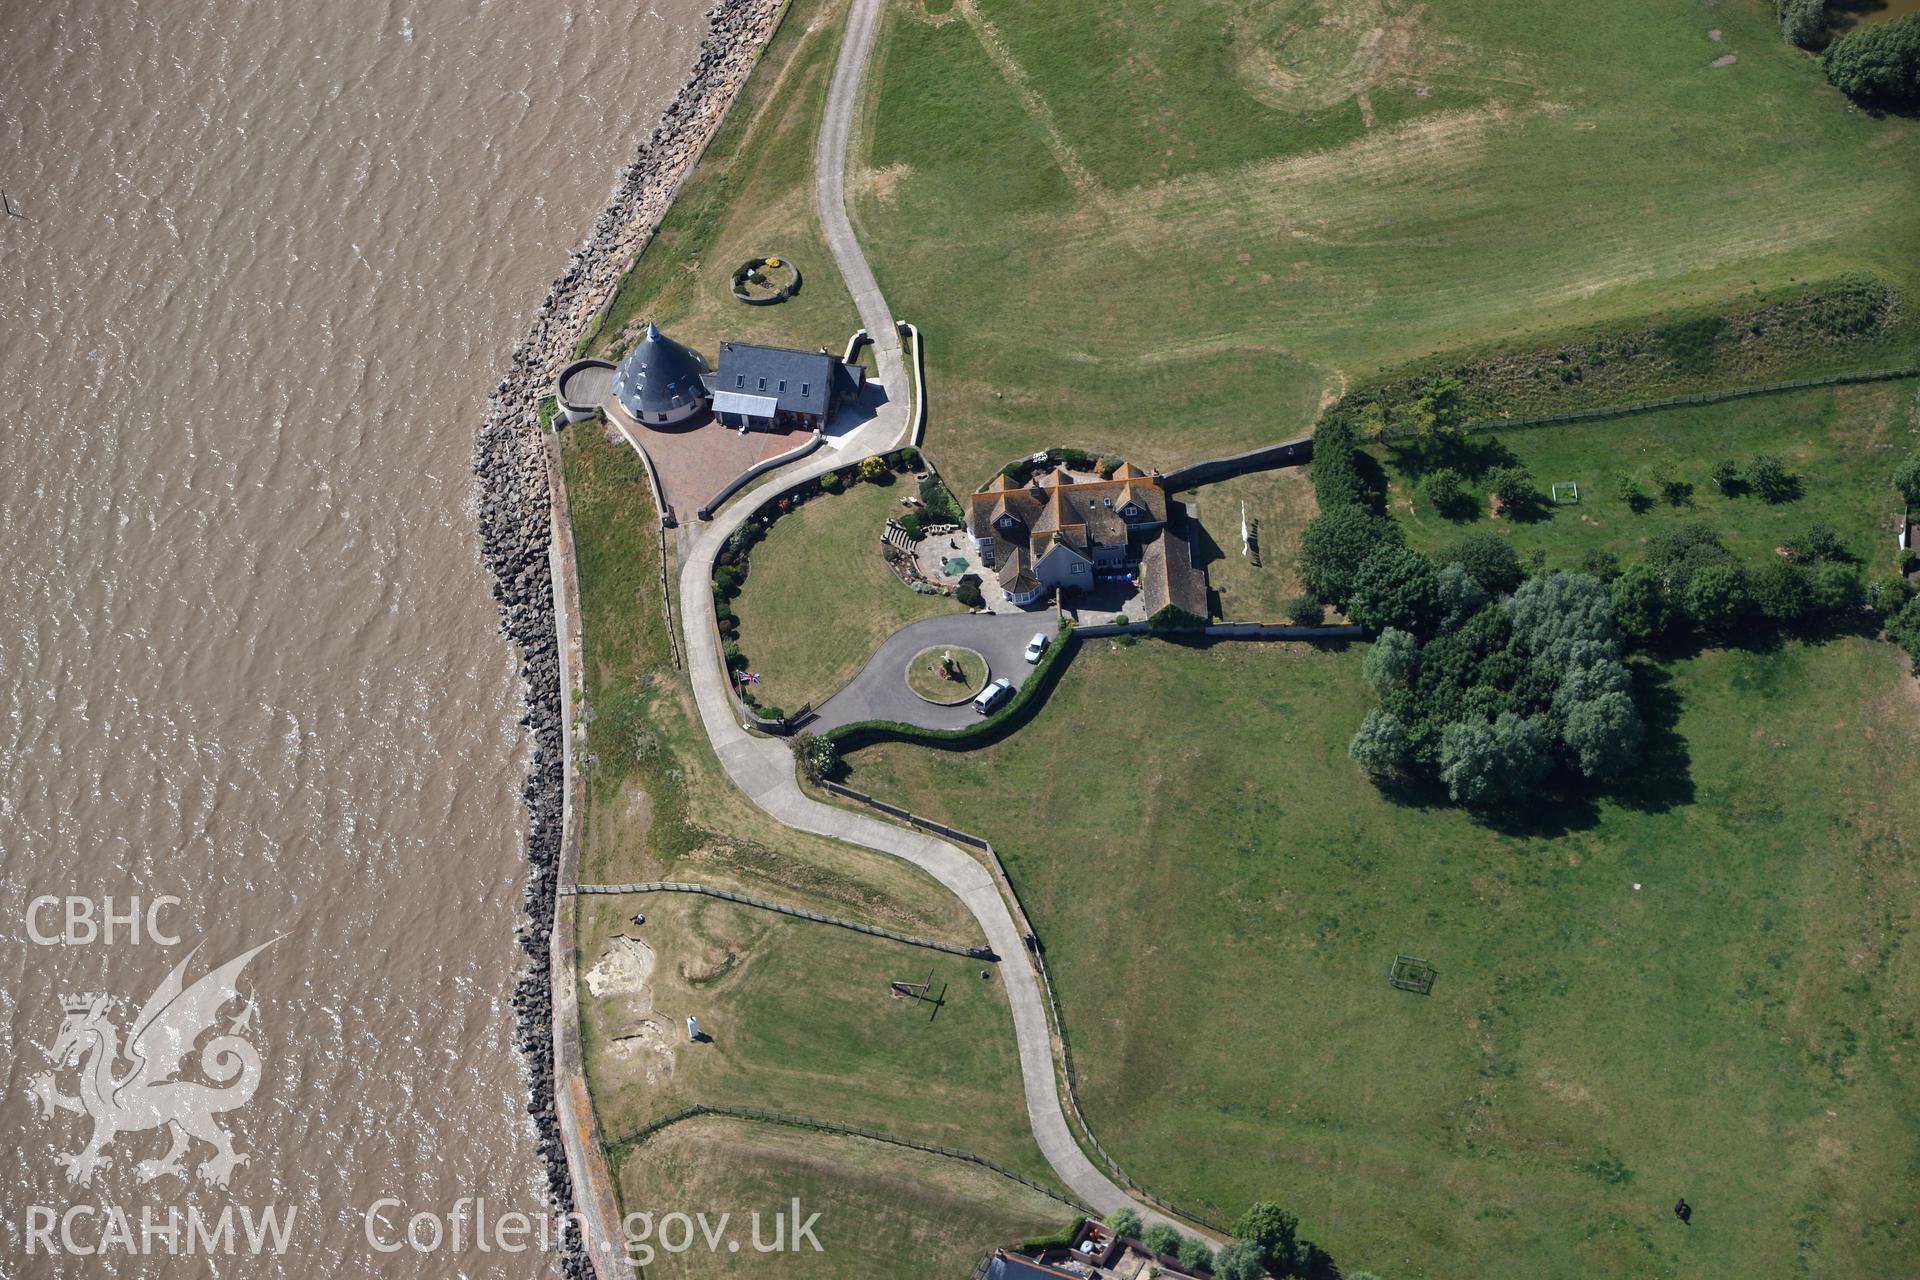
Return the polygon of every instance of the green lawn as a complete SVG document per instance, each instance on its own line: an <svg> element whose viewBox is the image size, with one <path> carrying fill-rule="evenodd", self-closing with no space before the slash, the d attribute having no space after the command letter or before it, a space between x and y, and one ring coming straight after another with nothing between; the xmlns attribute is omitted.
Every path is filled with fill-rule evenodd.
<svg viewBox="0 0 1920 1280"><path fill-rule="evenodd" d="M994 840L1045 942L1094 1131L1132 1175L1177 1200L1229 1215L1257 1196L1285 1202L1342 1267L1395 1277L1891 1276L1907 1271L1920 1237L1911 1194L1920 1160L1920 980L1908 939L1920 898L1920 691L1892 646L1854 639L1761 652L1709 651L1639 676L1655 739L1639 787L1614 800L1549 807L1532 833L1488 829L1455 810L1398 802L1369 785L1344 750L1372 698L1358 675L1362 648L1089 643L1036 719L1002 744L965 754L880 746L852 756L854 785ZM1390 989L1385 973L1398 952L1431 960L1440 976L1428 998ZM1114 732L1114 706L1153 709L1147 732ZM1698 1211L1689 1230L1669 1210L1683 1194Z"/></svg>
<svg viewBox="0 0 1920 1280"><path fill-rule="evenodd" d="M882 558L880 536L887 518L904 513L898 498L915 492L911 484L889 475L890 483L857 483L838 495L822 495L777 520L750 554L750 573L734 603L740 625L739 645L761 680L754 691L759 703L794 710L804 703L816 706L841 689L867 663L882 640L909 622L960 608L951 597L917 594L904 585Z"/></svg>
<svg viewBox="0 0 1920 1280"><path fill-rule="evenodd" d="M1577 568L1590 549L1605 549L1631 564L1647 538L1689 520L1711 523L1731 550L1757 564L1817 520L1830 524L1853 554L1876 570L1890 567L1895 548L1891 521L1900 501L1889 480L1893 470L1920 442L1920 382L1908 380L1784 394L1594 422L1514 430L1448 447L1386 446L1373 450L1386 463L1390 506L1416 546L1430 551L1470 531L1494 531L1509 539L1523 557L1540 550L1552 567ZM1529 469L1544 490L1555 481L1578 484L1580 504L1545 508L1536 520L1491 519L1482 472L1508 455ZM1775 505L1749 494L1728 498L1708 478L1716 462L1730 458L1743 466L1758 453L1778 455L1801 480L1800 497ZM1467 475L1475 500L1472 516L1456 522L1434 511L1419 481L1434 466L1451 466ZM1620 495L1620 477L1632 478L1653 504L1637 514ZM1691 497L1676 505L1658 496L1665 476L1693 485Z"/></svg>
<svg viewBox="0 0 1920 1280"><path fill-rule="evenodd" d="M854 217L893 309L928 334L931 446L963 487L1034 448L1069 442L1163 468L1299 433L1345 387L1428 357L1659 323L1673 314L1732 312L1853 272L1883 279L1908 299L1891 335L1686 375L1695 382L1744 381L1802 368L1874 366L1912 358L1920 123L1851 110L1811 58L1785 45L1765 0L1599 0L1578 14L1501 0L1300 0L1296 3L974 0L931 18L920 0L895 0L880 40L863 127L866 176L851 187Z"/></svg>
<svg viewBox="0 0 1920 1280"><path fill-rule="evenodd" d="M847 1280L920 1280L932 1276L964 1277L997 1246L1060 1229L1073 1214L1066 1206L974 1165L875 1143L734 1120L699 1119L671 1128L622 1161L620 1176L626 1203L650 1206L656 1214L707 1212L710 1223L726 1212L741 1240L739 1252L708 1253L703 1244L678 1255L661 1254L645 1273L651 1278L769 1275ZM802 1220L818 1211L814 1232L821 1249L760 1255L752 1250L751 1214L763 1214L763 1242L773 1240L772 1214L788 1210L796 1197L803 1204Z"/></svg>
<svg viewBox="0 0 1920 1280"><path fill-rule="evenodd" d="M792 0L789 10L718 134L617 292L591 345L595 353L616 358L630 348L649 316L676 339L715 359L722 338L812 349L822 345L838 351L859 325L856 311L823 240L813 202L814 148L827 84L844 25L846 0ZM800 294L776 306L748 306L731 298L731 273L749 258L777 256L797 262L804 276Z"/></svg>
<svg viewBox="0 0 1920 1280"><path fill-rule="evenodd" d="M594 996L595 970L609 951L584 954L583 1021L589 1078L603 1131L612 1136L695 1102L755 1106L871 1128L984 1155L1036 1179L1053 1179L1028 1129L1010 1013L995 966L727 902L681 894L583 901L583 931L603 939L619 933L644 943L655 956L646 994L606 987ZM942 1007L890 995L889 981L922 982L931 977ZM684 1030L690 1014L712 1041L691 1045ZM636 907L646 912L647 924L633 928L625 919ZM616 942L616 957L632 945Z"/></svg>
<svg viewBox="0 0 1920 1280"><path fill-rule="evenodd" d="M1301 529L1318 511L1308 468L1300 466L1251 474L1208 485L1182 498L1196 505L1203 534L1195 549L1206 558L1205 566L1218 615L1227 620L1270 622L1286 619L1288 603L1301 592L1296 566ZM1243 513L1259 546L1259 564L1242 552L1241 532Z"/></svg>

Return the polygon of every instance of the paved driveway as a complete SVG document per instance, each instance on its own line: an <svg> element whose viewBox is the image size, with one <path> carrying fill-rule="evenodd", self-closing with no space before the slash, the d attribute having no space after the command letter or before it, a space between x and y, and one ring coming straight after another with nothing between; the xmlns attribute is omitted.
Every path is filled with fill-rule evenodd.
<svg viewBox="0 0 1920 1280"><path fill-rule="evenodd" d="M858 721L875 719L894 720L926 728L951 729L977 723L980 718L970 703L940 708L917 697L905 685L906 665L922 649L953 644L974 649L986 658L991 679L1010 678L1017 688L1034 669L1023 658L1024 649L1035 632L1055 635L1054 613L1049 608L1022 615L962 614L938 616L913 623L890 636L851 683L819 707L817 719L804 727L816 733Z"/></svg>

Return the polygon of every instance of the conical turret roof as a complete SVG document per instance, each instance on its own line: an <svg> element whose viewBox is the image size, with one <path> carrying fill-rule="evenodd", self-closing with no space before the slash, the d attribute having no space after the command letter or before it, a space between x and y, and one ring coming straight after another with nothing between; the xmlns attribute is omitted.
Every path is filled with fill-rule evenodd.
<svg viewBox="0 0 1920 1280"><path fill-rule="evenodd" d="M703 379L707 366L700 354L665 337L650 320L643 338L621 362L616 373L614 390L623 407L642 422L663 413L677 417L704 403L708 395Z"/></svg>

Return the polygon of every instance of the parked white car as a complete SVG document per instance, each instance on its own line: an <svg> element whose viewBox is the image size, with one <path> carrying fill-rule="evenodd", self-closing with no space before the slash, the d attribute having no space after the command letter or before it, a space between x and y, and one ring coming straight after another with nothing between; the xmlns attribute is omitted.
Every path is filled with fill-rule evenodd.
<svg viewBox="0 0 1920 1280"><path fill-rule="evenodd" d="M1025 661L1030 664L1037 664L1049 645L1049 639L1045 633L1036 633L1031 639L1024 652Z"/></svg>
<svg viewBox="0 0 1920 1280"><path fill-rule="evenodd" d="M1007 697L1012 693L1013 687L1011 681L1003 677L992 682L977 695L973 701L973 707L978 714L985 715L989 714Z"/></svg>

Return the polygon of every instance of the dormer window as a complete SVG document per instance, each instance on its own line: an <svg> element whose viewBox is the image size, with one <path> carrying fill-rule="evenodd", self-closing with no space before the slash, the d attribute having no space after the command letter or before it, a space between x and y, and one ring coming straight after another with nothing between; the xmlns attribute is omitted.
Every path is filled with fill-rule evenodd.
<svg viewBox="0 0 1920 1280"><path fill-rule="evenodd" d="M800 395L804 398L810 396L810 384L803 382L801 385Z"/></svg>
<svg viewBox="0 0 1920 1280"><path fill-rule="evenodd" d="M758 380L758 390L764 392L766 389L766 378L761 376Z"/></svg>
<svg viewBox="0 0 1920 1280"><path fill-rule="evenodd" d="M736 375L736 388L744 388L744 375Z"/></svg>
<svg viewBox="0 0 1920 1280"><path fill-rule="evenodd" d="M1112 498L1109 496L1104 499L1104 504L1107 509L1111 510L1113 505Z"/></svg>
<svg viewBox="0 0 1920 1280"><path fill-rule="evenodd" d="M787 388L787 381L783 379L778 381L778 391L784 393Z"/></svg>

